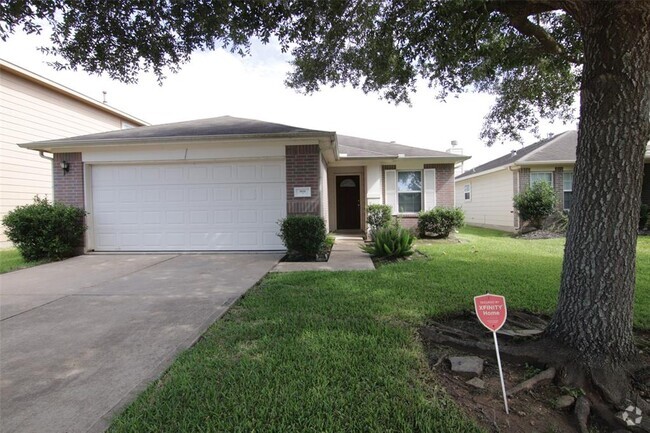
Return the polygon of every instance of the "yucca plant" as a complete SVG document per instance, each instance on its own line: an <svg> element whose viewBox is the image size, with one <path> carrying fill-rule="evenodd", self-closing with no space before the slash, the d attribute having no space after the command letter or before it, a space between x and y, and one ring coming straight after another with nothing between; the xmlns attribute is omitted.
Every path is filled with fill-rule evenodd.
<svg viewBox="0 0 650 433"><path fill-rule="evenodd" d="M373 241L372 243L361 246L362 250L368 253L374 257L381 258L392 259L410 256L414 253L412 249L413 245L414 237L410 231L404 228L396 226L381 227L375 232Z"/></svg>

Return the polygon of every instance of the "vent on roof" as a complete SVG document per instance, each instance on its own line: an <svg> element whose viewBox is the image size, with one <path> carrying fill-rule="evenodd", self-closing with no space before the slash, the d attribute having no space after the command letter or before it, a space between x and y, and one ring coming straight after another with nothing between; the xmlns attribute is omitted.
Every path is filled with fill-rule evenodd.
<svg viewBox="0 0 650 433"><path fill-rule="evenodd" d="M517 155L517 150L511 150L510 156L513 157Z"/></svg>

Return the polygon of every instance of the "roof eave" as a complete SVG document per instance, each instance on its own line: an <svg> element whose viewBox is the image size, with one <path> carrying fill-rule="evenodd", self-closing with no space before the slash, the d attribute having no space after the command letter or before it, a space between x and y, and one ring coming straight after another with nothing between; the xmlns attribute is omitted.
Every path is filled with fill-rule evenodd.
<svg viewBox="0 0 650 433"><path fill-rule="evenodd" d="M363 160L367 159L376 160L415 160L419 159L440 160L447 162L459 162L464 161L471 158L471 156L456 157L432 156L410 156L388 155L380 155L378 156L340 156L339 159L342 160Z"/></svg>
<svg viewBox="0 0 650 433"><path fill-rule="evenodd" d="M65 149L87 147L116 147L142 145L152 145L167 144L176 142L180 143L195 142L224 141L271 139L294 138L311 138L326 137L331 138L332 132L317 132L274 133L254 134L236 134L193 136L157 137L103 139L83 140L75 140L69 141L58 139L58 140L24 143L17 145L20 147L32 150L45 151L49 152L58 149Z"/></svg>

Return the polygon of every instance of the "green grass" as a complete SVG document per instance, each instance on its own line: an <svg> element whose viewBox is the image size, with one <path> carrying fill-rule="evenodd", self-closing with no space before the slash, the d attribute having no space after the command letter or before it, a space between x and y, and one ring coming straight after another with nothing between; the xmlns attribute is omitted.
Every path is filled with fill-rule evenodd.
<svg viewBox="0 0 650 433"><path fill-rule="evenodd" d="M17 249L7 249L5 250L0 250L0 274L20 269L38 265L44 263L44 261L28 262L25 261L20 254Z"/></svg>
<svg viewBox="0 0 650 433"><path fill-rule="evenodd" d="M416 336L417 329L428 317L472 309L472 296L489 291L505 295L510 309L520 308L547 313L552 312L556 301L564 239L518 240L498 232L468 228L461 232L462 243L436 242L417 246L426 258L386 265L374 272L311 272L270 275L229 311L224 318L211 327L197 345L180 356L170 369L113 422L111 431L150 432L475 432L481 431L451 402L428 374L424 354ZM643 238L639 240L638 279L635 307L635 326L650 329L650 238Z"/></svg>

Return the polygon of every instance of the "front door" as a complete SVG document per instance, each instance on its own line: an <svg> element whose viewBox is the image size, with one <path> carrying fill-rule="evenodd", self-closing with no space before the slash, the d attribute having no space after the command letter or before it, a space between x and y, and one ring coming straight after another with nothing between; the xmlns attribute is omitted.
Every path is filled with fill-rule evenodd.
<svg viewBox="0 0 650 433"><path fill-rule="evenodd" d="M336 176L336 183L337 205L337 229L361 230L360 219L360 177L358 176Z"/></svg>

